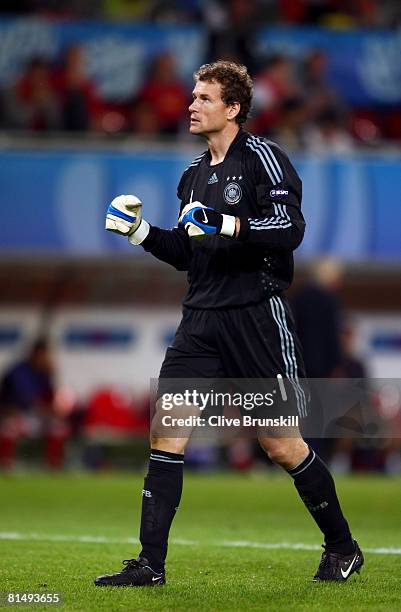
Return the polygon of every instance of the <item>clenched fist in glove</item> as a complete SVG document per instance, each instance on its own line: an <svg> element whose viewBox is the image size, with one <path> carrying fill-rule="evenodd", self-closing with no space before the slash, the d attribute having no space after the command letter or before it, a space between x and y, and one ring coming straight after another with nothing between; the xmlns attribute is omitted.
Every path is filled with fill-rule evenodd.
<svg viewBox="0 0 401 612"><path fill-rule="evenodd" d="M183 224L188 234L191 238L201 239L207 236L214 235L219 235L231 238L235 236L236 230L236 217L219 213L212 208L204 205L196 201L186 205L183 209L179 219L179 223Z"/></svg>
<svg viewBox="0 0 401 612"><path fill-rule="evenodd" d="M128 236L130 242L134 244L139 244L145 239L149 232L149 225L146 221L142 219L142 202L135 195L120 195L113 199L107 209L105 229L123 235Z"/></svg>

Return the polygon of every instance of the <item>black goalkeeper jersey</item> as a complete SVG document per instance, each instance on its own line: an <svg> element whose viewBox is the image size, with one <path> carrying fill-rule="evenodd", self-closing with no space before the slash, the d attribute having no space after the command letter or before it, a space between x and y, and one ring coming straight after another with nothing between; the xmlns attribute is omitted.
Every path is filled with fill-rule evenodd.
<svg viewBox="0 0 401 612"><path fill-rule="evenodd" d="M240 129L221 163L212 166L210 152L206 151L195 159L184 172L178 186L178 196L181 201L180 211L190 201L198 201L222 213L240 218L241 226L239 235L235 240L213 235L199 240L189 238L183 227L165 230L152 226L142 246L159 259L173 265L176 269L188 271L189 288L183 304L187 307L209 309L240 306L259 302L283 291L291 284L293 276L293 251L302 241L305 224L301 211L302 184L300 179L285 153L277 144L252 135Z"/></svg>

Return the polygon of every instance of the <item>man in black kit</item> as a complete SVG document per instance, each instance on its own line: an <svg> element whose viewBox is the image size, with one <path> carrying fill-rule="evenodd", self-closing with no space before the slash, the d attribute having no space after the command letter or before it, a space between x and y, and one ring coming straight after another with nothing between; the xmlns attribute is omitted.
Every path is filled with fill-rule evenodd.
<svg viewBox="0 0 401 612"><path fill-rule="evenodd" d="M178 228L166 230L151 226L141 217L142 203L135 195L122 195L114 199L107 210L106 229L128 236L130 244L139 245L159 259L188 272L189 289L184 301L183 317L172 344L167 350L159 379L188 378L275 378L280 375L292 386L299 415L306 414L305 395L299 381L304 375L303 363L291 313L283 292L291 285L293 274L293 252L302 241L305 224L301 211L301 181L286 155L277 144L251 135L242 129L250 110L253 85L245 67L231 62L219 61L201 67L195 74L195 84L190 112L190 133L206 138L208 149L194 160L184 172L177 189L181 205ZM286 437L260 437L259 442L271 460L283 467L290 475L301 498L324 535L324 552L314 580L344 581L363 565L363 555L357 543L352 537L338 500L333 479L324 463L304 441L299 433ZM151 437L149 469L144 482L140 536L142 548L138 558L125 561L123 569L115 574L97 577L95 584L99 586L149 586L165 584L165 562L170 527L181 498L185 447L189 438Z"/></svg>

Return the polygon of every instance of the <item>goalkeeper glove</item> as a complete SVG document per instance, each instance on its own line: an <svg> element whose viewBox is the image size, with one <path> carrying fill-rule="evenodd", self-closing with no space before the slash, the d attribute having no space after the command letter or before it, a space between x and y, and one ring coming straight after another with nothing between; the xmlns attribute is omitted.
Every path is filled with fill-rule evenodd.
<svg viewBox="0 0 401 612"><path fill-rule="evenodd" d="M128 236L129 241L135 245L139 244L145 239L149 232L150 227L148 223L142 219L142 202L135 195L121 195L113 199L107 208L105 229L123 235Z"/></svg>
<svg viewBox="0 0 401 612"><path fill-rule="evenodd" d="M207 236L215 235L219 235L231 238L234 237L236 230L236 217L219 213L212 208L205 206L199 202L191 202L184 207L179 218L179 223L183 224L190 238L202 239Z"/></svg>

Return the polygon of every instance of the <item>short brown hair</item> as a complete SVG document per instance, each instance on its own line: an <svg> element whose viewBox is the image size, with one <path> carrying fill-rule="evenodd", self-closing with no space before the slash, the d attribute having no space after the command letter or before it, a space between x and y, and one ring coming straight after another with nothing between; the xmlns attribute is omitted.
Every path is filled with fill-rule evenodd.
<svg viewBox="0 0 401 612"><path fill-rule="evenodd" d="M194 74L195 81L214 81L220 83L222 93L221 95L223 102L227 105L235 103L240 103L240 110L235 119L239 125L244 124L248 117L251 106L253 91L253 82L245 66L231 61L226 61L220 60L212 63L202 65Z"/></svg>

